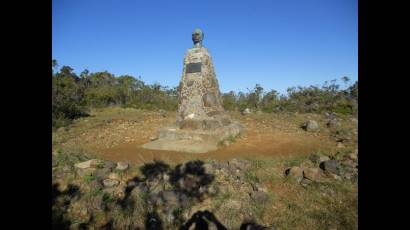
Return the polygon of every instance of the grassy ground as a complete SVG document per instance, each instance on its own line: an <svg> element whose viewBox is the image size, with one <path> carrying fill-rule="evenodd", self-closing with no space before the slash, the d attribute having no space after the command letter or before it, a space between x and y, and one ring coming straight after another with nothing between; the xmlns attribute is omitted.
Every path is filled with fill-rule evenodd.
<svg viewBox="0 0 410 230"><path fill-rule="evenodd" d="M138 204L133 210L124 210L115 208L115 197L93 188L96 178L91 175L80 178L72 172L74 163L83 161L91 157L117 161L124 160L134 163L131 169L121 176L124 180L141 175L141 166L155 159L163 160L172 167L179 163L191 160L200 159L206 162L229 160L235 158L248 159L252 166L244 172L244 178L239 182L231 175L215 171L216 180L212 183L219 184L222 189L215 195L195 204L188 210L174 210L185 215L185 220L197 210L209 210L229 229L237 229L245 219L253 218L257 223L267 226L274 226L278 229L357 229L357 184L349 180L336 180L304 186L284 176L285 168L298 165L307 160L311 153L320 153L336 159L354 151L357 145L357 123L349 117L341 117L341 128L352 136L338 148L335 136L335 130L326 127L326 120L323 115L313 114L252 114L244 116L234 112L230 115L242 123L246 130L245 135L228 146L211 153L197 155L193 154L145 151L137 146L149 141L149 136L154 136L157 129L173 122L176 114L171 112L161 113L130 109L112 108L92 111L91 116L79 119L72 125L53 132L53 148L58 164L53 170L53 183L60 186L58 191L69 191L68 185L77 185L83 197L70 196L71 203L68 205L73 209L84 206L91 210L90 206L99 199L104 203L106 208L95 212L93 216L93 223L102 223L113 218L113 225L120 229L136 223L143 227L146 213L143 193ZM252 184L258 184L266 189L269 198L264 202L257 202L249 197L245 189ZM320 126L320 132L310 133L300 129L300 124L309 119L317 120ZM54 208L54 217L69 216L71 223L84 223L81 213L71 216L60 208ZM87 154L94 155L87 158Z"/></svg>

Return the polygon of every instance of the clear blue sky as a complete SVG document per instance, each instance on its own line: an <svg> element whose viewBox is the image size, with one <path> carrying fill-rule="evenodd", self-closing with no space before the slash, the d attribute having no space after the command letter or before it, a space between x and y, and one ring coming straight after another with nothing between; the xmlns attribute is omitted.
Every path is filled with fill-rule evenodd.
<svg viewBox="0 0 410 230"><path fill-rule="evenodd" d="M284 94L289 86L299 86L320 85L326 81L347 76L353 81L357 80L358 67L358 24L357 1L351 0L268 0L222 1L212 0L192 1L180 0L176 1L166 0L52 0L52 56L61 65L70 65L77 74L86 68L92 72L107 70L117 76L127 74L142 78L147 83L157 82L162 85L177 86L181 78L183 59L186 49L192 47L191 34L196 27L202 28L205 35L203 44L211 53L220 87L222 92L252 89L257 82L267 90L274 89Z"/></svg>

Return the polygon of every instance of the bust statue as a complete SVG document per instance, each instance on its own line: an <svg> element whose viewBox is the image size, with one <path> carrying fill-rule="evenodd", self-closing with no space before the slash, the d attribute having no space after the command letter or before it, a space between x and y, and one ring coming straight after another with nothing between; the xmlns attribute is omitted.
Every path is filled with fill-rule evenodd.
<svg viewBox="0 0 410 230"><path fill-rule="evenodd" d="M201 29L197 28L197 30L196 28L192 34L192 40L194 44L194 48L198 48L202 47L202 41L204 37L204 34Z"/></svg>

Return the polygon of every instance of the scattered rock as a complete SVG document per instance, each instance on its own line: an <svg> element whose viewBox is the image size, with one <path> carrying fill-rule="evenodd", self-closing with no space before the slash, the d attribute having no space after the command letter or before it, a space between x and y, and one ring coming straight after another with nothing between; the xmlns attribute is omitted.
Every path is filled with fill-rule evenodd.
<svg viewBox="0 0 410 230"><path fill-rule="evenodd" d="M116 169L120 171L123 171L128 169L129 165L127 162L123 162L121 161L117 163L117 165Z"/></svg>
<svg viewBox="0 0 410 230"><path fill-rule="evenodd" d="M120 176L116 173L110 173L108 176L108 178L114 180L118 180L119 181L120 180Z"/></svg>
<svg viewBox="0 0 410 230"><path fill-rule="evenodd" d="M326 123L327 127L332 128L337 128L341 126L341 124L337 119L333 119L331 120L330 120Z"/></svg>
<svg viewBox="0 0 410 230"><path fill-rule="evenodd" d="M326 118L332 120L337 118L337 114L334 112L326 112L325 115Z"/></svg>
<svg viewBox="0 0 410 230"><path fill-rule="evenodd" d="M327 161L321 162L319 166L321 169L334 174L339 175L339 163L335 160L329 160Z"/></svg>
<svg viewBox="0 0 410 230"><path fill-rule="evenodd" d="M306 131L313 132L318 130L319 128L319 126L317 122L313 120L310 120L306 122L302 125L302 128L306 130Z"/></svg>
<svg viewBox="0 0 410 230"><path fill-rule="evenodd" d="M327 161L331 159L327 156L320 156L319 159L319 164L325 161Z"/></svg>
<svg viewBox="0 0 410 230"><path fill-rule="evenodd" d="M94 175L94 174L97 169L93 168L83 168L85 169L78 168L76 172L78 176L83 177L87 176Z"/></svg>
<svg viewBox="0 0 410 230"><path fill-rule="evenodd" d="M75 164L75 167L81 169L91 168L95 168L103 165L103 162L100 160L96 159L93 159L79 163Z"/></svg>
<svg viewBox="0 0 410 230"><path fill-rule="evenodd" d="M337 143L337 148L344 148L345 146L340 142Z"/></svg>
<svg viewBox="0 0 410 230"><path fill-rule="evenodd" d="M297 182L301 182L301 181L303 178L303 170L299 167L296 166L289 168L285 170L285 174L286 176L296 180Z"/></svg>
<svg viewBox="0 0 410 230"><path fill-rule="evenodd" d="M103 184L104 186L109 188L117 186L119 183L119 181L118 180L110 179L105 179L104 181L103 179Z"/></svg>
<svg viewBox="0 0 410 230"><path fill-rule="evenodd" d="M323 182L324 180L324 176L322 170L318 168L308 168L304 170L303 173L304 178L308 179L312 181L319 182Z"/></svg>
<svg viewBox="0 0 410 230"><path fill-rule="evenodd" d="M151 136L150 139L150 141L154 141L158 139L158 137L156 136Z"/></svg>
<svg viewBox="0 0 410 230"><path fill-rule="evenodd" d="M236 170L243 171L247 169L251 166L251 164L250 162L246 160L238 159L235 158L227 162L228 164L229 169L234 172L236 172Z"/></svg>
<svg viewBox="0 0 410 230"><path fill-rule="evenodd" d="M332 135L336 140L338 142L347 142L352 140L352 133L347 129L340 129L340 128L336 130L332 133Z"/></svg>

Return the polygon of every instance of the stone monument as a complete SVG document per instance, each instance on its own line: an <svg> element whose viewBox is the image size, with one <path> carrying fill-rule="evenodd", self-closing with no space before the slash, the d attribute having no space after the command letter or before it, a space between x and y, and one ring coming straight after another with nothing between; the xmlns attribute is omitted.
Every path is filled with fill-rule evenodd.
<svg viewBox="0 0 410 230"><path fill-rule="evenodd" d="M219 144L225 140L236 137L242 130L242 126L237 122L232 120L225 112L222 105L222 100L211 57L207 49L202 46L204 35L200 29L196 29L191 36L195 47L188 49L185 55L182 78L180 82L178 96L178 109L176 123L169 127L166 127L159 130L158 140L153 141L143 145L144 148L162 150L180 151L184 152L201 153L216 150Z"/></svg>

